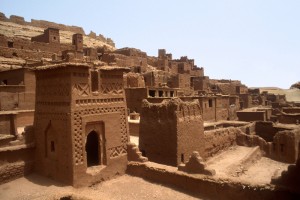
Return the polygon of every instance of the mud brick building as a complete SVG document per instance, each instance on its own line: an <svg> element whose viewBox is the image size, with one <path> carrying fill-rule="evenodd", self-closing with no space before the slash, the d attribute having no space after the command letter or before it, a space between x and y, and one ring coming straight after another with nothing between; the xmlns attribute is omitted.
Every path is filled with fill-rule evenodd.
<svg viewBox="0 0 300 200"><path fill-rule="evenodd" d="M35 73L28 68L22 68L6 71L0 72L0 110L33 110L35 105Z"/></svg>
<svg viewBox="0 0 300 200"><path fill-rule="evenodd" d="M54 65L37 67L35 71L36 73L36 102L34 128L36 143L36 155L35 170L41 174L62 182L76 186L90 184L101 179L106 179L116 174L121 174L125 172L127 160L127 144L129 140L128 135L127 113L126 102L123 86L123 73L127 69L103 66L99 68L80 63L65 63ZM96 172L91 169L97 168Z"/></svg>
<svg viewBox="0 0 300 200"><path fill-rule="evenodd" d="M143 101L140 124L139 147L142 153L151 161L174 166L178 166L181 163L187 162L193 151L198 151L202 155L204 151L203 139L204 135L203 121L199 104L196 100L192 102L184 102L177 98L169 100L165 100L161 103L150 103L146 100Z"/></svg>

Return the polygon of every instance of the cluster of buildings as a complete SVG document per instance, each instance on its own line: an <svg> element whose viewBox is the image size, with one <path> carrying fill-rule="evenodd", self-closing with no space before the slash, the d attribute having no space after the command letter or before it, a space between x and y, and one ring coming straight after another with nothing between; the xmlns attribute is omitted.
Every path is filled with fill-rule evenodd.
<svg viewBox="0 0 300 200"><path fill-rule="evenodd" d="M300 147L300 132L296 127L291 128L272 123L299 124L300 114L298 104L286 102L285 96L265 93L249 88L237 80L214 80L204 75L204 69L196 66L193 59L184 56L179 59L175 59L163 49L159 49L157 57L149 57L146 53L134 48L110 49L105 46L92 48L84 45L83 33L73 33L71 44L60 43L60 29L48 27L41 35L33 36L30 41L23 38L0 35L0 57L25 60L21 67L0 72L0 160L7 160L0 167L0 183L11 179L10 171L16 171L15 176L34 171L51 178L75 186L80 186L95 183L125 172L127 163L128 145L131 135L139 136L139 147L141 152L136 151L137 157L143 156L154 162L175 166L188 162L190 156L197 151L202 158L206 159L233 145L258 146L269 157L284 162L294 163L299 159ZM128 116L135 118L128 122Z"/></svg>

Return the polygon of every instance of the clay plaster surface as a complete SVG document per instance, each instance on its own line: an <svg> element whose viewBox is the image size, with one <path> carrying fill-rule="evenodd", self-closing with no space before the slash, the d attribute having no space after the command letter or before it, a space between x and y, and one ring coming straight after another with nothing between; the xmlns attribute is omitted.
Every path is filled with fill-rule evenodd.
<svg viewBox="0 0 300 200"><path fill-rule="evenodd" d="M216 173L215 178L227 178L235 180L241 182L253 184L269 184L273 175L279 174L288 168L289 164L284 163L275 161L265 157L256 160L248 167L241 165L237 164L242 161L245 156L250 153L256 147L233 146L208 160L207 162L207 166L213 169L215 169Z"/></svg>
<svg viewBox="0 0 300 200"><path fill-rule="evenodd" d="M90 199L97 200L122 200L120 199L143 200L153 199L162 200L168 199L181 200L194 200L199 199L186 194L158 184L151 183L139 178L126 175L98 184L88 187L76 189L70 186L65 186L53 181L35 174L33 174L25 178L21 178L2 185L0 185L0 199L10 199L14 200L21 199L26 200L39 199L52 200L67 196L72 196L73 199L90 200Z"/></svg>

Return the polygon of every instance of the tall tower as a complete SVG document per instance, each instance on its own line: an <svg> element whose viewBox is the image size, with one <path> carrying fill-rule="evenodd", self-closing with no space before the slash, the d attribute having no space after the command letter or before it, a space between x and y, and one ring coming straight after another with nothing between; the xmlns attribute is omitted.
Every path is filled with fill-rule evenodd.
<svg viewBox="0 0 300 200"><path fill-rule="evenodd" d="M118 173L121 174L125 172L127 161L127 150L126 146L129 138L128 134L127 111L123 86L123 68L106 67L94 68L86 64L70 63L48 66L43 66L36 68L36 98L35 119L34 123L36 142L36 157L35 168L39 173L65 183L75 186L87 185L102 179L106 179Z"/></svg>
<svg viewBox="0 0 300 200"><path fill-rule="evenodd" d="M82 34L74 34L72 37L72 45L75 45L75 50L78 51L82 52L83 50L83 38Z"/></svg>

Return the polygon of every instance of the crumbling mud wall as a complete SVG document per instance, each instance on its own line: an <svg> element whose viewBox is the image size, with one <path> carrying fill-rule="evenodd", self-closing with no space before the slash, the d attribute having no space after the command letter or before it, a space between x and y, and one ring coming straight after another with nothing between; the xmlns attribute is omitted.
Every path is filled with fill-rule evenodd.
<svg viewBox="0 0 300 200"><path fill-rule="evenodd" d="M185 192L199 198L204 199L211 199L238 200L242 199L246 200L255 199L299 199L300 195L299 191L291 191L284 187L277 186L273 185L254 185L226 180L220 179L215 179L211 177L203 175L195 175L197 176L190 175L162 165L155 165L155 166L148 162L146 163L142 163L130 162L127 169L127 173L131 175L141 177L147 180L166 185Z"/></svg>
<svg viewBox="0 0 300 200"><path fill-rule="evenodd" d="M214 155L220 151L237 144L236 143L237 134L242 132L239 128L230 127L228 128L223 128L204 132L204 142L205 148L203 156L205 159Z"/></svg>
<svg viewBox="0 0 300 200"><path fill-rule="evenodd" d="M274 137L273 140L271 151L271 158L284 162L290 163L294 163L297 161L299 153L300 135L300 129L295 129L297 130L287 130L278 132Z"/></svg>
<svg viewBox="0 0 300 200"><path fill-rule="evenodd" d="M33 169L33 162L27 162L21 161L19 162L18 162L10 164L5 164L1 165L0 170L0 185L7 182L11 181L18 178L22 177L31 173Z"/></svg>
<svg viewBox="0 0 300 200"><path fill-rule="evenodd" d="M190 102L184 102L179 99L173 99L169 100L165 100L161 103L150 103L146 100L143 101L140 124L139 145L141 152L152 161L169 165L176 166L183 162L187 161L193 151L198 151L202 155L204 150L203 139L203 132L204 130L200 107L198 101Z"/></svg>
<svg viewBox="0 0 300 200"><path fill-rule="evenodd" d="M1 143L0 152L0 184L13 180L26 175L32 172L34 165L33 166L34 160L34 144L33 131L32 126L25 127L25 132L21 135L15 136L14 141L9 141L5 144Z"/></svg>

